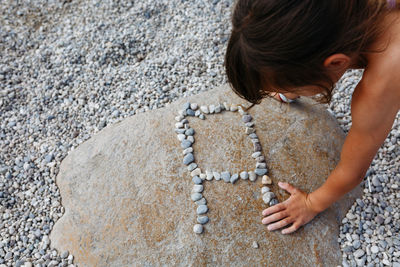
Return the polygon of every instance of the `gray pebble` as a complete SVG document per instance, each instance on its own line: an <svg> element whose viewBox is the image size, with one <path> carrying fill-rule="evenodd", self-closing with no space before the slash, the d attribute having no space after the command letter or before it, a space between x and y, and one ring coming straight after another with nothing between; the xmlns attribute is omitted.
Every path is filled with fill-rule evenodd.
<svg viewBox="0 0 400 267"><path fill-rule="evenodd" d="M258 136L254 133L253 133L248 136L252 139L258 139Z"/></svg>
<svg viewBox="0 0 400 267"><path fill-rule="evenodd" d="M230 182L230 173L226 171L221 173L221 178L226 182Z"/></svg>
<svg viewBox="0 0 400 267"><path fill-rule="evenodd" d="M191 195L191 199L194 201L198 201L199 200L203 197L201 193L192 193Z"/></svg>
<svg viewBox="0 0 400 267"><path fill-rule="evenodd" d="M257 142L258 143L254 143L253 146L253 150L257 152L257 151L261 151L262 149L261 144Z"/></svg>
<svg viewBox="0 0 400 267"><path fill-rule="evenodd" d="M252 154L253 159L254 158L255 159L261 156L261 152L259 151L255 152Z"/></svg>
<svg viewBox="0 0 400 267"><path fill-rule="evenodd" d="M251 121L252 120L252 116L250 115L245 115L242 117L242 121L245 123L247 123Z"/></svg>
<svg viewBox="0 0 400 267"><path fill-rule="evenodd" d="M244 171L240 173L240 178L245 180L249 178L249 176L248 172Z"/></svg>
<svg viewBox="0 0 400 267"><path fill-rule="evenodd" d="M199 215L207 213L208 209L207 205L199 205L197 208L197 214Z"/></svg>
<svg viewBox="0 0 400 267"><path fill-rule="evenodd" d="M379 247L375 245L374 245L372 246L371 247L371 252L375 254L379 252Z"/></svg>
<svg viewBox="0 0 400 267"><path fill-rule="evenodd" d="M230 182L233 184L239 179L239 175L236 173L232 175L230 179Z"/></svg>
<svg viewBox="0 0 400 267"><path fill-rule="evenodd" d="M182 107L183 107L183 110L185 110L189 109L191 104L189 102L185 102L187 103L184 103Z"/></svg>
<svg viewBox="0 0 400 267"><path fill-rule="evenodd" d="M199 117L201 115L201 111L200 110L196 110L195 115L197 117Z"/></svg>
<svg viewBox="0 0 400 267"><path fill-rule="evenodd" d="M188 165L194 161L194 157L192 153L188 153L188 154L184 156L183 163L186 165Z"/></svg>
<svg viewBox="0 0 400 267"><path fill-rule="evenodd" d="M250 171L249 174L249 180L253 182L256 181L257 177L258 176L254 173L256 172Z"/></svg>
<svg viewBox="0 0 400 267"><path fill-rule="evenodd" d="M193 228L194 233L199 234L201 234L203 231L203 226L200 224L195 224Z"/></svg>
<svg viewBox="0 0 400 267"><path fill-rule="evenodd" d="M192 128L190 128L185 131L185 135L190 136L194 135L194 129Z"/></svg>
<svg viewBox="0 0 400 267"><path fill-rule="evenodd" d="M186 139L186 138L185 134L178 134L177 136L178 140L182 142L182 141Z"/></svg>
<svg viewBox="0 0 400 267"><path fill-rule="evenodd" d="M204 189L203 185L199 184L195 184L193 187L192 192L201 193L202 193Z"/></svg>
<svg viewBox="0 0 400 267"><path fill-rule="evenodd" d="M275 196L276 195L272 192L268 192L264 194L263 197L262 197L265 204L269 204L269 203Z"/></svg>
<svg viewBox="0 0 400 267"><path fill-rule="evenodd" d="M267 173L267 169L266 168L260 169L262 168L256 168L254 172L258 175L261 176Z"/></svg>
<svg viewBox="0 0 400 267"><path fill-rule="evenodd" d="M353 254L355 258L362 258L360 257L364 256L365 252L363 251L365 250L360 249L356 250Z"/></svg>
<svg viewBox="0 0 400 267"><path fill-rule="evenodd" d="M264 162L265 162L265 157L264 156L260 156L256 158L256 161L261 163Z"/></svg>
<svg viewBox="0 0 400 267"><path fill-rule="evenodd" d="M249 135L250 134L255 133L255 132L254 128L250 127L246 127L245 132L245 133Z"/></svg>
<svg viewBox="0 0 400 267"><path fill-rule="evenodd" d="M206 199L204 197L199 200L194 202L198 205L206 205L207 203Z"/></svg>
<svg viewBox="0 0 400 267"><path fill-rule="evenodd" d="M263 168L265 169L267 167L266 164L267 163L262 162L257 162L256 164L256 168L264 169Z"/></svg>
<svg viewBox="0 0 400 267"><path fill-rule="evenodd" d="M244 126L249 127L253 127L254 126L254 122L249 122L244 124L246 125Z"/></svg>
<svg viewBox="0 0 400 267"><path fill-rule="evenodd" d="M222 111L221 106L222 105L217 105L215 108L215 113L220 113Z"/></svg>
<svg viewBox="0 0 400 267"><path fill-rule="evenodd" d="M275 198L271 199L271 201L269 202L269 206L273 206L279 203L277 199Z"/></svg>
<svg viewBox="0 0 400 267"><path fill-rule="evenodd" d="M185 149L189 147L191 147L192 144L193 143L188 140L183 140L181 144L181 146L184 150Z"/></svg>
<svg viewBox="0 0 400 267"><path fill-rule="evenodd" d="M211 181L213 178L213 173L210 171L206 171L206 180Z"/></svg>
<svg viewBox="0 0 400 267"><path fill-rule="evenodd" d="M199 117L200 119L204 120L205 119L205 115L204 114L200 114Z"/></svg>
<svg viewBox="0 0 400 267"><path fill-rule="evenodd" d="M198 185L201 184L202 184L203 180L198 177L200 176L194 176L192 179L193 182Z"/></svg>
<svg viewBox="0 0 400 267"><path fill-rule="evenodd" d="M264 194L265 194L265 193L270 191L270 188L266 186L263 186L261 189L261 193Z"/></svg>
<svg viewBox="0 0 400 267"><path fill-rule="evenodd" d="M215 105L210 105L209 108L209 113L211 114L215 112Z"/></svg>
<svg viewBox="0 0 400 267"><path fill-rule="evenodd" d="M191 109L187 109L186 112L188 116L195 116L195 111Z"/></svg>
<svg viewBox="0 0 400 267"><path fill-rule="evenodd" d="M193 148L191 147L187 148L183 150L183 155L185 155L189 153L192 153L193 152Z"/></svg>
<svg viewBox="0 0 400 267"><path fill-rule="evenodd" d="M175 129L175 132L178 134L184 134L185 130L186 129Z"/></svg>
<svg viewBox="0 0 400 267"><path fill-rule="evenodd" d="M198 109L198 104L196 103L192 103L191 102L190 107L192 110L197 111Z"/></svg>
<svg viewBox="0 0 400 267"><path fill-rule="evenodd" d="M194 143L194 137L192 136L187 136L187 140L191 142L192 143Z"/></svg>
<svg viewBox="0 0 400 267"><path fill-rule="evenodd" d="M219 181L221 178L221 174L217 172L213 172L213 177L214 175L215 180Z"/></svg>
<svg viewBox="0 0 400 267"><path fill-rule="evenodd" d="M198 216L197 218L197 222L201 224L206 224L209 220L208 216Z"/></svg>
<svg viewBox="0 0 400 267"><path fill-rule="evenodd" d="M190 172L197 168L197 164L193 162L194 163L189 164L187 168L189 172L190 170Z"/></svg>

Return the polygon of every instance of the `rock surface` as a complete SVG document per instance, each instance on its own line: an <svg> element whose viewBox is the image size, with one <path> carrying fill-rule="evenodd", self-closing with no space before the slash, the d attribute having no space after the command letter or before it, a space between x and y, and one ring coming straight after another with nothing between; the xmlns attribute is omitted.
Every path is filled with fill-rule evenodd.
<svg viewBox="0 0 400 267"><path fill-rule="evenodd" d="M191 199L192 178L182 160L182 147L174 131L175 117L183 103L190 102L205 105L221 103L247 103L233 94L229 88L224 86L214 90L177 101L166 108L136 115L103 130L71 152L62 162L56 182L60 189L65 214L55 225L50 235L51 245L61 251L68 251L75 256L75 262L80 266L156 266L161 263L172 266L229 265L240 266L257 265L280 266L335 266L340 264L342 259L337 240L340 222L355 199L362 194L359 186L294 234L282 235L279 231L269 232L261 222L261 211L266 207L261 196L261 178L254 183L240 179L234 184L217 181L204 181L204 195L207 200L209 222L200 236L193 233L193 225L197 222L196 205ZM287 181L301 189L309 192L320 186L337 163L344 138L344 134L335 121L324 108L305 98L288 106L267 99L247 112L252 115L273 184L269 186L281 202L290 195L277 187L277 181ZM244 131L240 115L226 112L216 115L206 115L206 120L189 118L191 127L195 130L196 141L193 145L197 162L202 172L230 170L235 174L253 168L252 145ZM258 251L251 246L255 242L259 245Z"/></svg>

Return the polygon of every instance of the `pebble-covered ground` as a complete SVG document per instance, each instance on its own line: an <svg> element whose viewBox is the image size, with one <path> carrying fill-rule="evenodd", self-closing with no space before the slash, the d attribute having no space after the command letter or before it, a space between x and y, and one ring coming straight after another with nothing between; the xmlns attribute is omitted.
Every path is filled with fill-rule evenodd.
<svg viewBox="0 0 400 267"><path fill-rule="evenodd" d="M178 98L210 89L226 82L223 66L223 58L230 27L230 17L233 0L144 0L140 1L28 0L2 0L0 7L0 245L0 266L73 266L73 256L66 251L49 250L49 234L55 223L64 213L55 179L60 163L67 153L104 127L137 113L164 106ZM393 129L374 160L364 187L364 196L356 202L343 222L339 239L343 253L343 266L384 265L400 267L400 250L399 219L400 202L395 200L400 196L400 130L399 115ZM351 124L349 104L352 90L362 75L360 71L349 71L339 83L330 108L346 132Z"/></svg>

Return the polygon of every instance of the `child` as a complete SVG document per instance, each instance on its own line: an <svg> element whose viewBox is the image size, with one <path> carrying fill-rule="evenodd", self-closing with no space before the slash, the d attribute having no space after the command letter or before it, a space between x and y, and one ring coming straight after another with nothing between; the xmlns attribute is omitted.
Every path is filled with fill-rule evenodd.
<svg viewBox="0 0 400 267"><path fill-rule="evenodd" d="M400 13L395 0L382 1L376 0L238 0L232 18L233 27L225 59L225 66L229 82L236 93L254 104L259 103L263 97L272 96L286 102L301 96L323 96L318 99L326 103L330 101L334 85L348 68L364 68L364 73L352 96L352 125L342 149L340 161L323 185L313 192L309 193L304 192L287 183L278 184L292 195L287 200L264 210L262 223L268 225L268 230L274 230L286 227L281 233L287 234L295 231L355 187L362 181L371 162L390 131L400 106Z"/></svg>

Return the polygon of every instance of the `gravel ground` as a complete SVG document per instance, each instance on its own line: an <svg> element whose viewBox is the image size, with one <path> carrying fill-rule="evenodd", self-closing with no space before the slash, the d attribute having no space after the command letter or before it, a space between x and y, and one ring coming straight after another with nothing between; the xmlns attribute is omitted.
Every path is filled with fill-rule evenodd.
<svg viewBox="0 0 400 267"><path fill-rule="evenodd" d="M0 6L0 234L0 266L73 266L73 256L66 251L50 250L48 236L54 224L64 213L58 188L55 184L60 162L68 153L99 130L128 116L165 106L178 98L199 93L226 82L223 66L223 58L230 27L229 18L233 0L127 1L85 1L3 0ZM374 160L364 186L366 194L353 205L343 222L339 239L343 253L343 266L381 265L398 266L395 262L400 261L399 210L400 204L395 201L400 180L400 129L398 116L392 131ZM339 83L329 110L336 116L344 130L348 131L351 124L349 104L352 90L362 75L362 71L349 71Z"/></svg>

